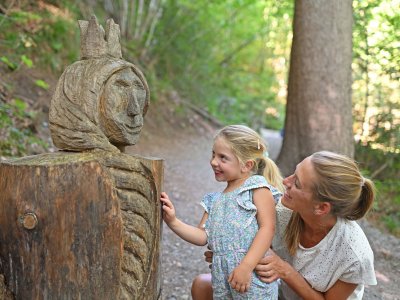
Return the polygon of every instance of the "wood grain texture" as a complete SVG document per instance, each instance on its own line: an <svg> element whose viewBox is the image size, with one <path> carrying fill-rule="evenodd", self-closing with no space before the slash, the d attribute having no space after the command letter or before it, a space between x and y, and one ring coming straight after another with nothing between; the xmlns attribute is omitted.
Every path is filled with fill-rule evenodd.
<svg viewBox="0 0 400 300"><path fill-rule="evenodd" d="M162 161L135 157L122 153L118 154L101 151L90 153L68 153L46 154L7 161L0 164L0 228L0 245L1 272L5 275L7 285L17 299L158 299L160 294L159 261L161 230L161 211L158 199L162 182ZM33 229L25 229L21 219L27 212L37 215L38 223Z"/></svg>

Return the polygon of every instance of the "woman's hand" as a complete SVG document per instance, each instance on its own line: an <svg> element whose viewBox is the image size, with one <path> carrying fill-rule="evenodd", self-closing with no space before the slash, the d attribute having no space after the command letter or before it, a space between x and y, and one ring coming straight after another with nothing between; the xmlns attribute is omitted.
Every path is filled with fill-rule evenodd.
<svg viewBox="0 0 400 300"><path fill-rule="evenodd" d="M210 266L209 266L211 270L211 265L213 256L213 252L210 250L208 250L204 252L205 260L206 262L210 263ZM208 249L210 249L209 246Z"/></svg>
<svg viewBox="0 0 400 300"><path fill-rule="evenodd" d="M165 192L162 192L160 197L160 201L162 202L163 215L163 219L167 224L171 224L172 222L176 221L176 212L174 206L168 196Z"/></svg>
<svg viewBox="0 0 400 300"><path fill-rule="evenodd" d="M257 265L255 270L261 281L268 283L270 283L280 278L284 279L287 275L290 270L289 266L287 262L283 260L270 249L267 254L267 256L263 257Z"/></svg>
<svg viewBox="0 0 400 300"><path fill-rule="evenodd" d="M242 263L240 265L235 268L229 276L228 281L233 289L240 293L244 293L248 291L250 287L251 279L252 269L250 268L246 265Z"/></svg>

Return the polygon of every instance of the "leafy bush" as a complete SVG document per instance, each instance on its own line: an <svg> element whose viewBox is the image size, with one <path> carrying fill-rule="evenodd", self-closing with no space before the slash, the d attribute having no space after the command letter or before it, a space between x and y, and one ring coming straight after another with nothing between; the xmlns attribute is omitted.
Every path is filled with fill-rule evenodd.
<svg viewBox="0 0 400 300"><path fill-rule="evenodd" d="M399 149L395 149L391 152L380 149L373 149L371 144L364 146L361 144L356 144L356 160L360 162L362 169L371 171L365 171L368 176L372 178L376 186L377 191L377 195L373 210L370 214L369 217L377 226L382 228L399 237L400 237L400 181L397 179L400 178L400 160Z"/></svg>
<svg viewBox="0 0 400 300"><path fill-rule="evenodd" d="M34 149L37 148L41 152L48 148L48 144L36 136L34 131L35 131L33 124L35 117L35 113L32 111L27 111L27 107L26 103L19 99L15 99L10 103L5 103L0 100L0 155L10 157L21 156L35 152Z"/></svg>
<svg viewBox="0 0 400 300"><path fill-rule="evenodd" d="M75 19L72 20L67 17L56 16L44 11L39 13L15 9L8 15L0 15L0 53L2 53L1 61L7 65L12 70L16 70L21 62L32 68L33 62L29 57L34 57L36 65L43 68L50 68L54 71L61 72L64 66L77 58L79 49L79 30Z"/></svg>

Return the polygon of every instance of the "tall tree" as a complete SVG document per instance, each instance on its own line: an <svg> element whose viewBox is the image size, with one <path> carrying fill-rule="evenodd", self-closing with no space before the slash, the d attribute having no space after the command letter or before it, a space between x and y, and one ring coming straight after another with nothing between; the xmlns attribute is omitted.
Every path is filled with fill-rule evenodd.
<svg viewBox="0 0 400 300"><path fill-rule="evenodd" d="M352 0L333 1L329 0L296 0L293 27L293 39L290 63L284 139L282 149L277 161L284 175L288 174L294 170L297 163L315 151L328 150L352 156L354 151L352 127L351 84L352 40Z"/></svg>

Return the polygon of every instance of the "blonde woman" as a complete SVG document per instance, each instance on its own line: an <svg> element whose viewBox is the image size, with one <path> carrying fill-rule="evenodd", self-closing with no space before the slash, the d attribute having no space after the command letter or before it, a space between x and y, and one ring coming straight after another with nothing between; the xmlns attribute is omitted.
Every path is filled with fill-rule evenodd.
<svg viewBox="0 0 400 300"><path fill-rule="evenodd" d="M355 221L363 217L371 208L375 193L373 183L361 175L355 162L348 157L330 152L322 151L309 156L297 165L295 173L283 180L286 190L281 200L277 205L277 225L273 243L274 254L262 258L256 268L256 272L263 282L272 282L280 277L281 283L279 290L280 299L362 299L364 289L364 285L376 285L373 261L373 253L364 232ZM192 287L193 300L211 300L210 274L202 274L195 278ZM205 259L209 261L212 253L208 252Z"/></svg>

